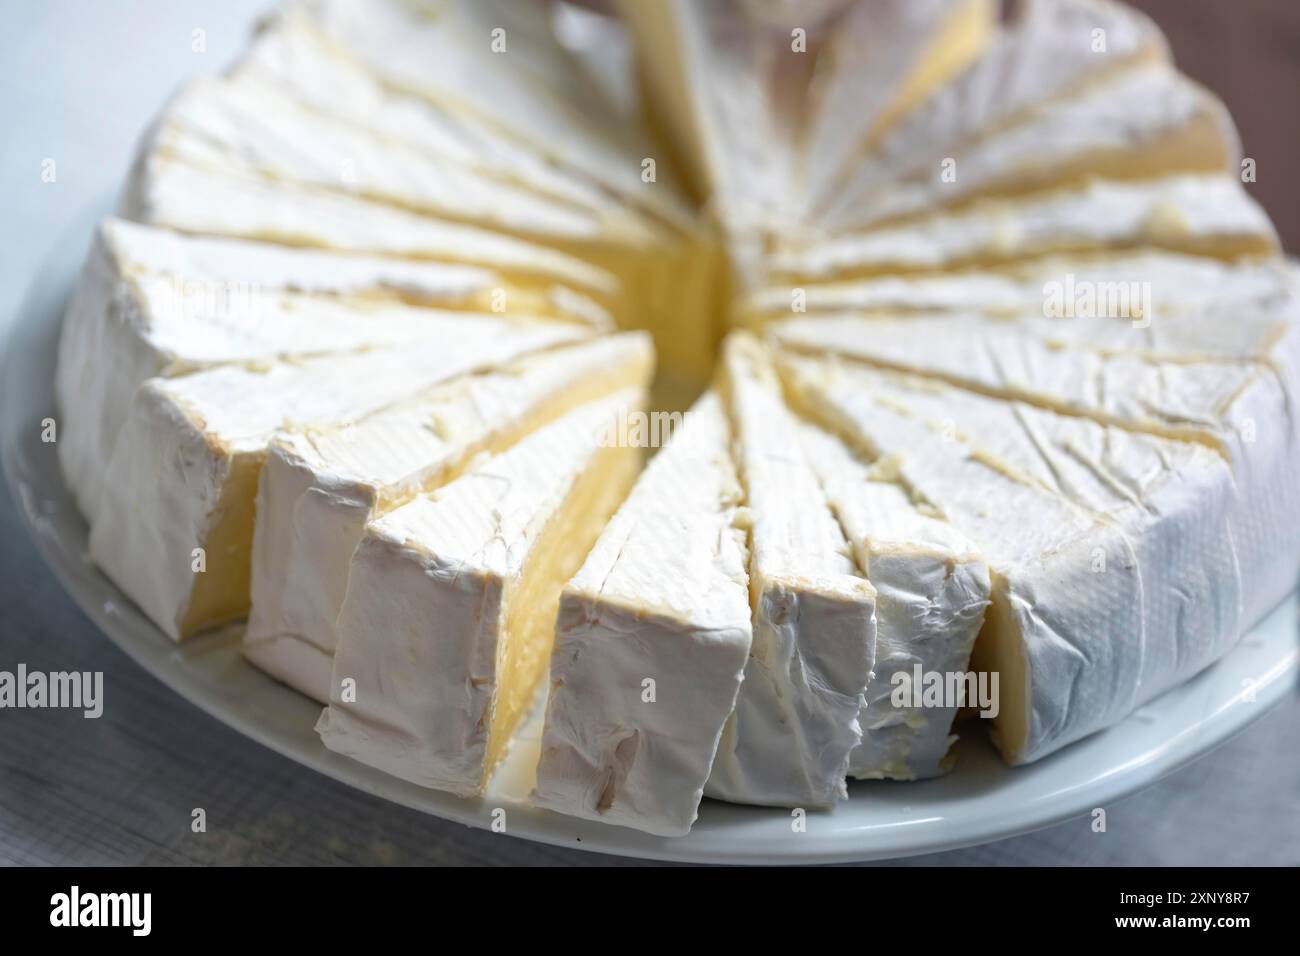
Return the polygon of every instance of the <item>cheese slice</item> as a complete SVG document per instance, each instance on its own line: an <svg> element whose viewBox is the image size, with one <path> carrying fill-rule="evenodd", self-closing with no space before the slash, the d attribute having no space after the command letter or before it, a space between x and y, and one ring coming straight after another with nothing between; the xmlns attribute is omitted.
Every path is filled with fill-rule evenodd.
<svg viewBox="0 0 1300 956"><path fill-rule="evenodd" d="M874 211L872 197L882 195L892 181L938 175L937 161L959 155L974 141L1012 125L1030 110L1058 102L1117 71L1141 62L1169 58L1164 38L1148 18L1129 7L1106 0L1027 0L972 65L918 106L857 163L853 177L808 218L829 233L861 227Z"/></svg>
<svg viewBox="0 0 1300 956"><path fill-rule="evenodd" d="M642 178L642 159L655 155L641 132L617 113L586 75L577 60L558 43L550 28L546 10L505 0L447 4L428 0L381 0L362 9L347 0L300 0L311 22L339 51L354 58L389 87L426 100L524 143L559 165L578 172L633 205L655 210L667 219L681 202L672 188L649 188ZM672 181L665 167L655 181L666 186Z"/></svg>
<svg viewBox="0 0 1300 956"><path fill-rule="evenodd" d="M1010 763L1033 761L1123 718L1147 701L1202 669L1232 647L1241 634L1241 587L1251 585L1239 562L1239 507L1235 502L1233 477L1224 460L1203 446L1137 434L1023 405L998 402L865 369L847 369L837 378L824 361L796 359L787 363L799 404L874 458L884 459L914 494L970 537L985 557L993 574L993 599L975 650L974 668L999 675L999 697L993 737Z"/></svg>
<svg viewBox="0 0 1300 956"><path fill-rule="evenodd" d="M631 485L640 460L638 449L611 439L622 420L642 406L642 393L631 390L581 407L471 469L448 486L414 500L370 523L353 557L346 598L337 622L338 636L330 703L317 726L326 747L418 784L463 795L479 793L506 752L512 734L530 707L549 664L560 592Z"/></svg>
<svg viewBox="0 0 1300 956"><path fill-rule="evenodd" d="M1237 181L1227 176L1183 175L1138 182L1099 180L1077 187L1016 199L990 199L953 212L937 214L917 221L775 251L770 264L775 277L790 282L845 280L894 272L924 272L1004 264L1028 257L1067 253L1082 254L1146 247L1230 259L1243 256L1276 254L1278 246L1273 224Z"/></svg>
<svg viewBox="0 0 1300 956"><path fill-rule="evenodd" d="M506 180L481 174L473 165L437 156L410 144L374 134L356 125L304 108L291 93L255 78L200 78L181 92L158 119L149 146L163 158L176 158L199 167L235 167L260 176L357 196L442 219L494 228L518 237L587 243L596 239L643 246L656 241L656 227L641 217L606 207L599 212L562 202Z"/></svg>
<svg viewBox="0 0 1300 956"><path fill-rule="evenodd" d="M1049 314L1086 314L1092 311L1141 319L1147 306L1155 316L1201 308L1210 303L1257 303L1282 295L1295 286L1295 276L1285 263L1272 257L1231 262L1154 250L1140 250L1135 252L1035 259L994 271L889 276L806 285L771 285L748 296L739 312L748 326L759 326L778 319L801 318L804 313L869 313L980 312L1005 316L1042 309Z"/></svg>
<svg viewBox="0 0 1300 956"><path fill-rule="evenodd" d="M449 223L345 194L327 192L294 183L268 180L232 167L202 167L146 149L139 158L123 201L123 214L128 218L189 233L257 240L357 254L392 256L492 268L522 286L548 286L559 282L588 293L611 297L617 292L617 281L605 272L561 252L468 225Z"/></svg>
<svg viewBox="0 0 1300 956"><path fill-rule="evenodd" d="M729 452L730 436L725 409L715 393L709 392L686 413L682 426L651 462L561 596L551 668L551 687L533 801L539 805L568 814L670 836L685 834L693 824L724 726L733 709L749 655L752 633L741 491Z"/></svg>
<svg viewBox="0 0 1300 956"><path fill-rule="evenodd" d="M178 378L149 379L136 393L105 470L99 507L90 532L90 556L168 636L176 640L244 616L248 609L250 560L258 476L272 435L284 426L319 427L360 418L418 391L457 376L506 363L523 354L586 337L578 327L558 324L519 324L497 319L450 318L426 323L426 340L398 350L378 349L347 356L312 358L261 368L227 364Z"/></svg>
<svg viewBox="0 0 1300 956"><path fill-rule="evenodd" d="M1300 302L1293 293L1253 309L1226 307L1194 317L1172 317L1145 328L1111 318L1023 319L1000 329L940 320L916 320L908 330L887 322L867 327L852 321L803 338L791 322L775 327L782 341L854 355L879 365L940 378L996 398L1021 401L1137 431L1198 443L1215 450L1231 464L1238 502L1236 545L1246 589L1244 623L1253 624L1291 590L1300 574L1300 549L1295 549L1293 529L1300 518L1300 485L1294 479L1300 463L1300 417L1296 405L1300 387ZM877 355L873 341L884 346Z"/></svg>
<svg viewBox="0 0 1300 956"><path fill-rule="evenodd" d="M56 391L64 419L58 453L83 514L92 521L97 511L104 463L108 461L132 396L146 378L182 375L225 362L259 366L285 358L340 353L413 342L427 336L425 319L445 323L447 312L405 307L404 299L461 309L539 305L555 315L604 326L609 319L594 302L559 285L541 294L516 289L495 273L470 267L353 257L229 240L194 238L113 219L102 224L73 295L62 331Z"/></svg>
<svg viewBox="0 0 1300 956"><path fill-rule="evenodd" d="M785 408L766 350L751 336L734 332L725 342L719 383L734 424L737 462L750 514L750 587L753 610L753 644L735 711L726 727L705 793L730 801L785 806L827 806L847 795L844 780L851 754L862 736L858 718L874 658L876 633L875 590L860 571L811 467L800 451L798 425Z"/></svg>
<svg viewBox="0 0 1300 956"><path fill-rule="evenodd" d="M825 56L829 62L815 73L809 93L812 112L799 149L800 169L796 215L805 221L850 179L855 168L897 124L970 65L995 35L997 4L988 0L878 0L850 4L828 41Z"/></svg>
<svg viewBox="0 0 1300 956"><path fill-rule="evenodd" d="M262 25L248 50L229 70L231 78L254 81L283 90L315 115L346 122L392 142L406 144L437 160L464 164L491 178L528 188L540 194L599 213L619 210L618 198L594 182L556 164L504 133L478 123L430 101L388 86L321 33L304 7L292 4L278 8Z"/></svg>
<svg viewBox="0 0 1300 956"><path fill-rule="evenodd" d="M863 739L850 758L849 775L857 778L914 780L939 775L952 767L949 750L958 737L949 731L959 709L956 701L926 707L898 689L922 686L927 677L938 676L947 684L966 672L990 597L989 570L973 543L955 527L927 512L886 471L874 471L858 461L844 444L825 431L808 424L801 435L806 456L813 464L829 503L854 550L855 558L876 590L877 639L875 663L860 718Z"/></svg>
<svg viewBox="0 0 1300 956"><path fill-rule="evenodd" d="M348 566L366 524L414 497L452 481L479 453L499 451L575 407L633 385L647 386L653 369L653 351L644 333L627 333L525 357L508 366L457 379L341 428L283 431L271 442L260 477L252 551L251 607L243 654L265 671L323 703L328 703L333 652L338 643L335 622L346 592Z"/></svg>
<svg viewBox="0 0 1300 956"><path fill-rule="evenodd" d="M1092 177L1139 180L1175 173L1237 173L1240 161L1240 141L1224 104L1166 63L1155 61L1123 70L1068 99L1038 107L1014 125L947 153L930 151L931 165L881 187L878 194L863 197L849 227L854 230L966 204L978 197L1023 194Z"/></svg>

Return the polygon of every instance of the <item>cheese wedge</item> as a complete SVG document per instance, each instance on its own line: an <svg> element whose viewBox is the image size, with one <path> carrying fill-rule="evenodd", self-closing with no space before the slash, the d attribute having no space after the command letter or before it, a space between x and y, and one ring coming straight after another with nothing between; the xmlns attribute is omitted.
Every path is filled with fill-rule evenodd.
<svg viewBox="0 0 1300 956"><path fill-rule="evenodd" d="M98 510L101 478L133 394L148 377L182 375L227 362L257 366L283 359L398 345L426 338L426 318L445 324L448 313L403 306L403 299L460 309L539 305L556 316L605 327L609 317L592 301L559 285L540 295L517 289L490 271L460 266L353 257L246 242L188 237L119 220L108 220L101 226L74 293L62 331L55 391L64 420L58 447L61 461L83 514L92 521Z"/></svg>
<svg viewBox="0 0 1300 956"><path fill-rule="evenodd" d="M1167 45L1155 24L1132 8L1105 0L1031 0L1018 6L1018 16L1003 28L974 63L913 110L856 165L852 178L807 218L828 233L860 228L874 217L877 200L888 192L890 183L911 178L919 180L939 176L941 159L960 156L972 143L1015 124L1031 110L1059 102L1114 73L1144 61L1168 59Z"/></svg>
<svg viewBox="0 0 1300 956"><path fill-rule="evenodd" d="M948 153L930 152L932 166L891 182L879 194L862 200L870 209L854 214L851 228L857 230L966 204L977 198L1023 194L1092 177L1141 180L1176 173L1237 173L1240 161L1240 141L1228 111L1218 99L1162 61L1141 64L1091 85L1077 96L1036 108L1015 124Z"/></svg>
<svg viewBox="0 0 1300 956"><path fill-rule="evenodd" d="M548 287L558 281L590 294L612 297L617 294L617 281L607 273L563 253L483 229L434 219L341 193L331 193L290 182L274 182L233 167L199 166L146 149L139 157L122 204L125 217L189 233L256 240L356 254L371 254L493 268L519 285Z"/></svg>
<svg viewBox="0 0 1300 956"><path fill-rule="evenodd" d="M771 285L749 296L740 310L746 325L756 328L776 319L801 318L804 313L865 313L882 314L978 311L999 316L1041 310L1049 314L1086 314L1090 312L1144 318L1143 308L1149 306L1155 316L1201 308L1211 302L1240 304L1257 303L1285 294L1296 282L1286 263L1272 257L1231 262L1154 250L1142 250L1126 253L1034 259L995 271L890 276L806 285Z"/></svg>
<svg viewBox="0 0 1300 956"><path fill-rule="evenodd" d="M1117 721L1163 691L1186 679L1225 653L1241 634L1241 587L1249 584L1238 564L1238 525L1232 474L1223 459L1201 445L1137 434L1028 406L1002 403L865 369L845 369L839 378L825 362L797 359L786 363L799 404L876 460L885 459L911 491L972 539L993 572L993 599L976 647L974 668L999 675L1000 692L993 737L1010 763L1030 762Z"/></svg>
<svg viewBox="0 0 1300 956"><path fill-rule="evenodd" d="M973 543L951 524L927 513L886 470L873 470L857 460L844 444L818 427L806 425L801 436L807 459L812 462L830 505L853 548L856 559L876 590L877 639L875 663L861 714L862 741L850 758L849 775L856 778L913 780L936 776L951 768L949 749L957 737L949 732L958 711L958 701L927 708L899 690L918 684L915 674L936 675L948 683L965 672L990 599L989 570Z"/></svg>
<svg viewBox="0 0 1300 956"><path fill-rule="evenodd" d="M715 393L709 392L686 413L683 426L651 462L561 597L551 667L551 687L533 801L538 805L565 813L669 836L685 834L694 822L724 726L733 709L749 655L752 634L747 582L743 497L729 452L730 436L725 409Z"/></svg>
<svg viewBox="0 0 1300 956"><path fill-rule="evenodd" d="M179 94L158 119L148 147L162 157L178 159L197 167L236 168L260 176L357 196L441 219L492 228L518 237L576 243L597 240L644 246L656 240L655 226L643 217L608 207L598 212L548 197L516 183L484 175L465 161L452 160L304 107L291 92L249 76L198 79Z"/></svg>
<svg viewBox="0 0 1300 956"><path fill-rule="evenodd" d="M719 383L733 423L737 462L752 523L749 539L753 642L736 708L725 730L705 793L730 801L787 806L827 806L846 796L844 780L851 754L862 736L858 718L874 658L876 633L875 590L860 571L811 467L800 451L798 424L786 410L767 352L754 337L734 332L725 342Z"/></svg>
<svg viewBox="0 0 1300 956"><path fill-rule="evenodd" d="M878 0L853 3L835 25L826 47L827 67L814 74L808 97L813 109L799 149L799 178L794 214L805 222L850 179L854 170L896 125L969 66L996 34L997 4L991 0Z"/></svg>
<svg viewBox="0 0 1300 956"><path fill-rule="evenodd" d="M997 330L941 320L916 320L907 331L888 323L864 325L850 322L805 338L789 322L773 328L782 341L837 351L878 364L946 380L1001 400L1017 400L1133 430L1198 443L1215 450L1231 464L1238 502L1236 545L1246 590L1244 624L1255 623L1294 587L1300 572L1300 549L1295 549L1293 529L1300 518L1300 485L1294 480L1300 458L1300 417L1296 405L1300 382L1300 301L1293 293L1252 310L1227 307L1195 317L1170 318L1143 328L1113 318L1023 319ZM912 341L904 356L902 341Z"/></svg>
<svg viewBox="0 0 1300 956"><path fill-rule="evenodd" d="M505 0L447 4L426 0L380 0L362 9L347 0L300 0L309 22L343 55L353 58L390 88L426 100L461 117L468 123L489 127L594 182L630 203L670 220L689 218L674 188L648 188L642 177L642 159L655 155L644 134L607 103L576 60L555 40L545 9ZM671 185L671 174L665 163L654 185Z"/></svg>
<svg viewBox="0 0 1300 956"><path fill-rule="evenodd" d="M610 440L621 420L642 406L642 393L633 389L581 407L470 470L446 487L415 499L370 524L353 556L346 598L337 622L338 636L330 701L317 726L326 747L415 783L464 795L479 793L506 752L512 733L531 706L548 667L561 588L576 570L633 481L639 464L639 449Z"/></svg>
<svg viewBox="0 0 1300 956"><path fill-rule="evenodd" d="M265 671L324 704L329 700L333 652L338 642L335 623L346 593L348 566L366 524L418 495L452 481L479 453L500 451L571 409L632 385L648 386L653 367L653 349L644 333L627 333L524 357L510 366L457 379L341 428L284 431L271 442L260 477L252 552L251 607L243 654Z"/></svg>
<svg viewBox="0 0 1300 956"><path fill-rule="evenodd" d="M939 214L910 223L775 251L771 260L775 281L791 282L845 280L894 272L905 273L997 266L1023 258L1056 254L1087 254L1147 247L1226 259L1277 254L1277 236L1266 214L1232 177L1187 175L1140 182L1098 180L1079 187L1019 199L987 200L956 212Z"/></svg>
<svg viewBox="0 0 1300 956"><path fill-rule="evenodd" d="M260 469L273 433L286 426L320 427L360 418L411 394L460 375L497 366L527 353L586 337L578 327L552 323L516 324L503 320L454 318L428 322L425 342L398 350L376 350L348 356L312 358L259 369L228 364L178 378L149 380L136 392L103 477L100 505L90 532L90 556L168 636L176 640L244 616L247 611L255 499Z"/></svg>
<svg viewBox="0 0 1300 956"><path fill-rule="evenodd" d="M408 145L437 160L462 164L487 177L526 188L551 198L602 214L624 215L617 197L596 183L560 166L503 132L468 120L464 115L386 84L321 33L304 7L292 3L275 11L262 25L246 53L231 67L228 76L281 89L314 114L341 120L390 142Z"/></svg>

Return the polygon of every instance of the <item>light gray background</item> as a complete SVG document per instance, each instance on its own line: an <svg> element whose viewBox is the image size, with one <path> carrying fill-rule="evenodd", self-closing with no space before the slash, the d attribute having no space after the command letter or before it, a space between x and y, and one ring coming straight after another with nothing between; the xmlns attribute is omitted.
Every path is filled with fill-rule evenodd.
<svg viewBox="0 0 1300 956"><path fill-rule="evenodd" d="M447 823L370 798L289 762L224 727L149 677L99 634L64 595L27 538L7 491L0 490L0 668L103 670L107 713L97 722L59 711L0 711L0 864L341 863L590 864L628 861L536 845ZM195 0L46 0L13 5L0 39L0 198L0 332L6 332L39 264L54 254L81 258L85 236L76 246L54 251L53 242L122 181L136 137L164 99L188 76L216 71L237 52L263 3L242 0L202 3ZM1300 864L1300 689L1236 740L1142 793L1109 807L1107 833L1093 833L1086 817L1014 840L910 861L949 864ZM190 832L190 813L197 806L207 811L208 833ZM41 182L41 164L48 157L57 163L57 182ZM206 30L207 53L191 51L193 30Z"/></svg>

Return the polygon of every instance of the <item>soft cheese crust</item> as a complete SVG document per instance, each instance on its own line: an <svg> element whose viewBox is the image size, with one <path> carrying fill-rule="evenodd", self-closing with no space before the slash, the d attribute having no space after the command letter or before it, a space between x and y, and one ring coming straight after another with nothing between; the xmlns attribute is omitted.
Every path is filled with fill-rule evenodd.
<svg viewBox="0 0 1300 956"><path fill-rule="evenodd" d="M1276 253L1278 240L1269 218L1234 178L1222 175L1181 175L1146 181L1095 180L1082 185L1024 197L985 200L952 212L939 212L914 221L859 233L847 233L809 244L796 241L772 254L772 273L790 282L856 278L892 272L918 272L1005 264L1021 258L1064 253L1090 253L1147 247L1227 258Z"/></svg>
<svg viewBox="0 0 1300 956"><path fill-rule="evenodd" d="M1015 124L1028 110L1058 102L1119 70L1142 61L1169 57L1164 38L1150 20L1128 6L1097 0L1032 0L1020 6L1021 16L1003 29L973 64L905 117L870 156L863 157L847 186L837 192L811 219L830 232L860 228L873 219L878 201L901 179L933 175L941 158L959 156L970 144ZM1097 30L1104 31L1105 51L1093 48Z"/></svg>
<svg viewBox="0 0 1300 956"><path fill-rule="evenodd" d="M353 558L346 598L337 623L338 639L330 701L317 727L327 747L418 784L464 795L478 794L497 763L547 666L559 593L632 480L637 450L604 442L605 432L644 401L637 389L577 409L474 468L443 489L416 499L369 524Z"/></svg>
<svg viewBox="0 0 1300 956"><path fill-rule="evenodd" d="M90 533L91 556L173 640L242 616L248 611L249 565L258 475L270 438L287 424L322 426L352 420L446 379L499 364L521 354L580 338L577 327L554 324L519 325L501 320L457 318L433 329L425 342L401 351L377 350L346 356L310 359L258 369L229 364L175 379L151 379L136 393L105 473L98 512ZM192 616L196 594L211 588L218 606Z"/></svg>
<svg viewBox="0 0 1300 956"><path fill-rule="evenodd" d="M826 806L846 796L844 780L851 754L862 736L858 718L874 658L876 632L875 591L856 566L849 546L800 447L798 426L783 404L779 386L763 346L745 333L733 333L724 345L721 387L734 425L736 457L752 521L750 536L750 585L755 637L736 709L725 730L706 793L737 802L797 806Z"/></svg>
<svg viewBox="0 0 1300 956"><path fill-rule="evenodd" d="M724 725L733 708L749 654L751 635L744 532L737 526L742 497L729 452L729 428L721 401L710 391L693 407L667 447L653 459L624 505L615 514L561 600L551 672L551 688L534 799L538 806L668 836L686 834L694 821Z"/></svg>
<svg viewBox="0 0 1300 956"><path fill-rule="evenodd" d="M113 219L102 223L70 306L61 342L56 391L65 420L58 451L83 513L93 521L98 507L103 463L108 461L134 392L147 378L177 376L227 363L258 367L289 359L400 345L429 338L428 322L445 323L448 313L407 307L402 300L409 298L459 309L488 306L495 289L509 296L510 284L487 270L433 263L407 263L286 248L259 243L190 237ZM553 302L534 296L552 314L565 310L583 325L599 321L595 304L555 287Z"/></svg>
<svg viewBox="0 0 1300 956"><path fill-rule="evenodd" d="M896 704L891 698L903 674L910 682L918 666L923 674L952 675L966 672L990 595L989 571L972 542L951 524L921 510L904 488L885 472L869 470L829 433L808 424L801 435L808 460L812 462L831 506L876 592L877 636L876 659L860 719L864 735L850 762L849 775L858 778L921 779L949 770L948 749L957 738L949 732L959 706L924 707Z"/></svg>
<svg viewBox="0 0 1300 956"><path fill-rule="evenodd" d="M1155 316L1149 326L1111 318L1079 317L1063 320L1026 316L998 327L939 318L876 325L813 319L783 324L772 331L785 342L812 343L878 364L941 378L1000 399L1015 399L1125 428L1197 442L1216 450L1230 463L1236 487L1234 527L1244 583L1244 625L1253 624L1290 590L1300 572L1300 555L1291 532L1300 516L1300 485L1294 479L1300 436L1297 396L1300 379L1300 300L1293 285L1254 304L1209 304L1186 315Z"/></svg>
<svg viewBox="0 0 1300 956"><path fill-rule="evenodd" d="M1179 313L1218 304L1259 303L1280 296L1296 286L1293 271L1276 258L1261 258L1231 262L1155 250L1033 259L997 272L967 272L890 276L803 285L771 285L748 296L741 313L753 325L789 318L799 320L806 314L830 313L890 315L931 312L980 312L997 315L1011 315L1042 310L1056 289L1063 303L1075 309L1081 291L1150 289L1152 304L1159 313Z"/></svg>
<svg viewBox="0 0 1300 956"><path fill-rule="evenodd" d="M1020 688L1008 686L1003 672L1004 702L995 737L1012 762L1033 760L1119 719L1164 690L1188 678L1232 647L1243 630L1253 555L1247 541L1258 522L1224 458L1200 443L1173 441L1127 431L1025 405L1011 404L870 370L853 369L832 398L824 390L815 401L833 404L838 415L857 402L852 421L877 443L893 421L892 446L902 455L946 453L952 461L905 472L920 493L975 539L1005 583L976 652L976 664L1015 673L1022 664L1027 695L1023 713L1016 705ZM1012 533L989 522L1012 512L992 506L995 484L1040 487L1071 508L1099 522L1092 551L1072 545L1077 567L1051 560L1054 578L1034 582L1036 562ZM1101 622L1051 630L1051 641L1038 636L1059 589L1089 591L1112 610L1130 605L1134 620L1114 630ZM977 510L951 482L957 458L987 470L985 504ZM1016 515L1050 534L1046 517L1017 509ZM905 438L903 416L918 423ZM1061 550L1048 538L1044 558ZM1112 554L1104 543L1109 538L1120 546ZM1103 657L1093 645L1099 640L1107 643ZM1066 647L1078 663L1061 656Z"/></svg>
<svg viewBox="0 0 1300 956"><path fill-rule="evenodd" d="M454 380L339 430L284 431L271 443L261 475L253 549L252 608L244 643L245 656L281 680L325 704L329 699L330 662L337 640L335 621L346 593L349 563L368 521L455 478L480 453L501 451L533 430L585 403L633 384L648 385L654 354L645 333L625 333L525 358L510 366Z"/></svg>
<svg viewBox="0 0 1300 956"><path fill-rule="evenodd" d="M1224 105L1166 63L1156 61L1121 70L1066 101L1042 103L1012 124L950 154L935 154L930 166L908 177L891 182L887 190L872 199L870 213L855 212L853 232L966 203L981 196L1022 194L1095 177L1118 179L1146 179L1173 173L1234 173L1240 166L1240 141ZM951 158L955 176L946 180L937 172L940 159Z"/></svg>

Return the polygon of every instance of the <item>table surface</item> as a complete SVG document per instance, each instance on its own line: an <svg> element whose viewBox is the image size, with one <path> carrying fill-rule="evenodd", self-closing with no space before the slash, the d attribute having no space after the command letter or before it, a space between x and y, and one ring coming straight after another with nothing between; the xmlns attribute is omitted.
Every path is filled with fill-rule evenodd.
<svg viewBox="0 0 1300 956"><path fill-rule="evenodd" d="M362 794L279 757L207 716L136 667L79 612L41 561L6 490L0 489L0 669L103 671L108 708L98 721L67 711L0 710L0 864L638 864L632 861L537 845L440 821ZM188 76L216 71L239 50L263 2L180 0L87 4L78 0L48 0L25 6L0 39L0 60L8 69L0 95L0 188L7 214L0 228L0 334L5 331L56 236L122 181L136 137L162 100ZM1295 865L1300 862L1300 693L1298 689L1236 739L1163 781L1107 809L1107 832L1095 833L1089 816L999 843L899 862L956 865L1005 864ZM1279 123L1259 111L1268 91L1297 89L1300 7L1291 0L1250 0L1232 5L1211 0L1146 0L1169 30L1180 60L1193 73L1244 101L1242 121L1249 155L1253 143L1281 169L1300 144L1294 122ZM1297 237L1293 181L1262 189L1269 165L1261 157L1261 197L1280 221L1284 236ZM207 833L191 832L193 809L206 810ZM56 161L55 182L42 182L42 163ZM195 30L204 30L205 51L194 50ZM66 252L80 258L85 245Z"/></svg>

